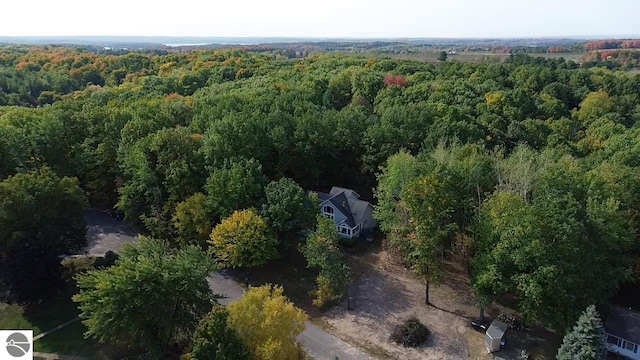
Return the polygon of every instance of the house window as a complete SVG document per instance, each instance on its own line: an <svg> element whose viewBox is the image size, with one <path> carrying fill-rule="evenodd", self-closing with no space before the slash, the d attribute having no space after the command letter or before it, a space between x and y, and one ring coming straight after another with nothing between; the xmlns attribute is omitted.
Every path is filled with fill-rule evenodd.
<svg viewBox="0 0 640 360"><path fill-rule="evenodd" d="M626 341L626 343L624 347L625 349L633 352L636 353L638 348L638 345L635 344L628 341Z"/></svg>
<svg viewBox="0 0 640 360"><path fill-rule="evenodd" d="M607 338L607 342L618 347L622 347L622 339L619 338L611 335L610 334Z"/></svg>
<svg viewBox="0 0 640 360"><path fill-rule="evenodd" d="M347 227L343 226L341 226L340 229L341 234L350 235L351 235L351 229Z"/></svg>
<svg viewBox="0 0 640 360"><path fill-rule="evenodd" d="M327 205L323 207L322 212L325 216L333 220L335 218L334 211L333 207Z"/></svg>

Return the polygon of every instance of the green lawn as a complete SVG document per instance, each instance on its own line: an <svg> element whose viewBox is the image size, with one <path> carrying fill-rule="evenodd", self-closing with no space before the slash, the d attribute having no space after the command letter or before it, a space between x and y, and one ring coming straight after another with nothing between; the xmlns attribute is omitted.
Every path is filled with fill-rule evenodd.
<svg viewBox="0 0 640 360"><path fill-rule="evenodd" d="M33 326L29 321L25 319L24 315L24 311L22 307L18 305L11 305L4 303L0 303L0 329L34 329L34 334L41 333L40 329Z"/></svg>
<svg viewBox="0 0 640 360"><path fill-rule="evenodd" d="M34 336L50 329L74 318L78 316L79 312L76 305L71 301L70 294L64 293L58 297L43 303L24 306L0 303L0 328L6 329L19 328L32 329L34 332Z"/></svg>
<svg viewBox="0 0 640 360"><path fill-rule="evenodd" d="M86 330L85 325L80 322L76 322L66 327L44 337L35 342L35 350L40 352L51 353L55 353L67 355L91 356L103 350L105 346L92 339L84 339L83 335Z"/></svg>
<svg viewBox="0 0 640 360"><path fill-rule="evenodd" d="M39 304L21 305L0 303L0 329L32 329L35 336L75 318L79 315L78 304L73 302L71 296L77 291L74 281L70 279L79 270L90 268L94 259L79 258L62 261L66 271L63 271L64 277L68 279L66 288L61 291L58 296ZM89 357L93 359L101 359L120 358L115 356L115 351L109 347L91 339L84 339L84 333L87 329L84 324L78 321L35 341L33 349L37 352L54 353L66 355L72 355Z"/></svg>
<svg viewBox="0 0 640 360"><path fill-rule="evenodd" d="M63 292L60 296L48 302L28 306L0 303L0 329L30 329L34 330L34 336L51 329L78 316L79 312L76 304L71 301L70 292ZM88 356L94 354L104 346L93 340L84 339L83 334L87 329L81 322L77 322L35 341L35 351L68 355Z"/></svg>

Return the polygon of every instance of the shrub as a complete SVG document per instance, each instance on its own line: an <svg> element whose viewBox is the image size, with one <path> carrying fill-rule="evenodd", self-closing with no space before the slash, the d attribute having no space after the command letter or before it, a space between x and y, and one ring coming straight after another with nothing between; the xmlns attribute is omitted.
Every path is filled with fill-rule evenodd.
<svg viewBox="0 0 640 360"><path fill-rule="evenodd" d="M93 269L96 258L88 256L83 256L79 257L70 257L65 259L61 261L62 269L62 279L66 281L74 278L78 274L83 273L91 269Z"/></svg>
<svg viewBox="0 0 640 360"><path fill-rule="evenodd" d="M524 327L524 323L522 319L518 314L512 313L500 313L502 314L498 315L497 319L507 324L508 328L511 329L518 330L523 328Z"/></svg>
<svg viewBox="0 0 640 360"><path fill-rule="evenodd" d="M421 323L417 318L413 317L408 319L403 323L396 326L393 330L391 336L391 340L398 344L408 347L417 347L426 341L430 333L427 327Z"/></svg>
<svg viewBox="0 0 640 360"><path fill-rule="evenodd" d="M108 250L104 256L105 257L100 257L96 258L94 264L93 262L93 266L97 269L101 269L110 267L114 265L119 256L118 254L110 250L109 251Z"/></svg>

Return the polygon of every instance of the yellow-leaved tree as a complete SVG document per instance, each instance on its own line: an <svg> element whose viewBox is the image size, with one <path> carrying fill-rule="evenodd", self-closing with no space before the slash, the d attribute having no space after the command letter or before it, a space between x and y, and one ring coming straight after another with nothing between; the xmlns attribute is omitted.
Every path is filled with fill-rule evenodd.
<svg viewBox="0 0 640 360"><path fill-rule="evenodd" d="M283 294L283 288L279 286L264 285L259 287L251 287L240 299L228 304L228 325L235 330L243 343L253 354L256 360L269 360L273 359L286 360L297 360L301 350L296 338L305 328L305 323L307 316L304 311L294 306Z"/></svg>
<svg viewBox="0 0 640 360"><path fill-rule="evenodd" d="M177 233L177 241L181 246L196 245L206 249L208 239L212 229L211 224L211 218L207 212L206 207L206 196L201 193L196 193L177 205L172 221Z"/></svg>
<svg viewBox="0 0 640 360"><path fill-rule="evenodd" d="M220 266L229 268L244 267L259 267L265 264L268 260L278 257L277 251L278 241L272 233L266 221L252 210L248 210L236 211L230 216L215 227L210 236L210 242L212 245L212 250L218 261Z"/></svg>

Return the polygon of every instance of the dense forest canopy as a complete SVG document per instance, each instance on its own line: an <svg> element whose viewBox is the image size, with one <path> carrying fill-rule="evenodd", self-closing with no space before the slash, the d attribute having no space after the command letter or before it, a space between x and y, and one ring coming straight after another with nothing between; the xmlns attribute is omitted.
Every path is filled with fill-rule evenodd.
<svg viewBox="0 0 640 360"><path fill-rule="evenodd" d="M281 190L297 210L306 208L295 183L305 190L335 185L376 190L380 225L415 270L434 280L438 280L438 254L464 243L479 304L496 300L505 292L517 296L519 310L531 319L544 321L564 330L589 304L607 301L623 282L638 279L640 218L640 75L609 69L595 61L581 65L562 59L542 59L514 53L505 63L477 64L449 61L436 65L414 61L326 54L294 60L272 54L225 50L158 55L153 53L97 54L82 48L7 46L0 48L0 178L11 183L14 176L45 167L60 177L76 177L93 207L123 209L127 218L141 223L154 237L173 240L175 244L206 244L208 232L229 215L247 208L262 209L264 217L280 238L290 238L301 222L269 202ZM278 183L283 178L293 179L294 184ZM194 213L204 207L206 214Z"/></svg>

